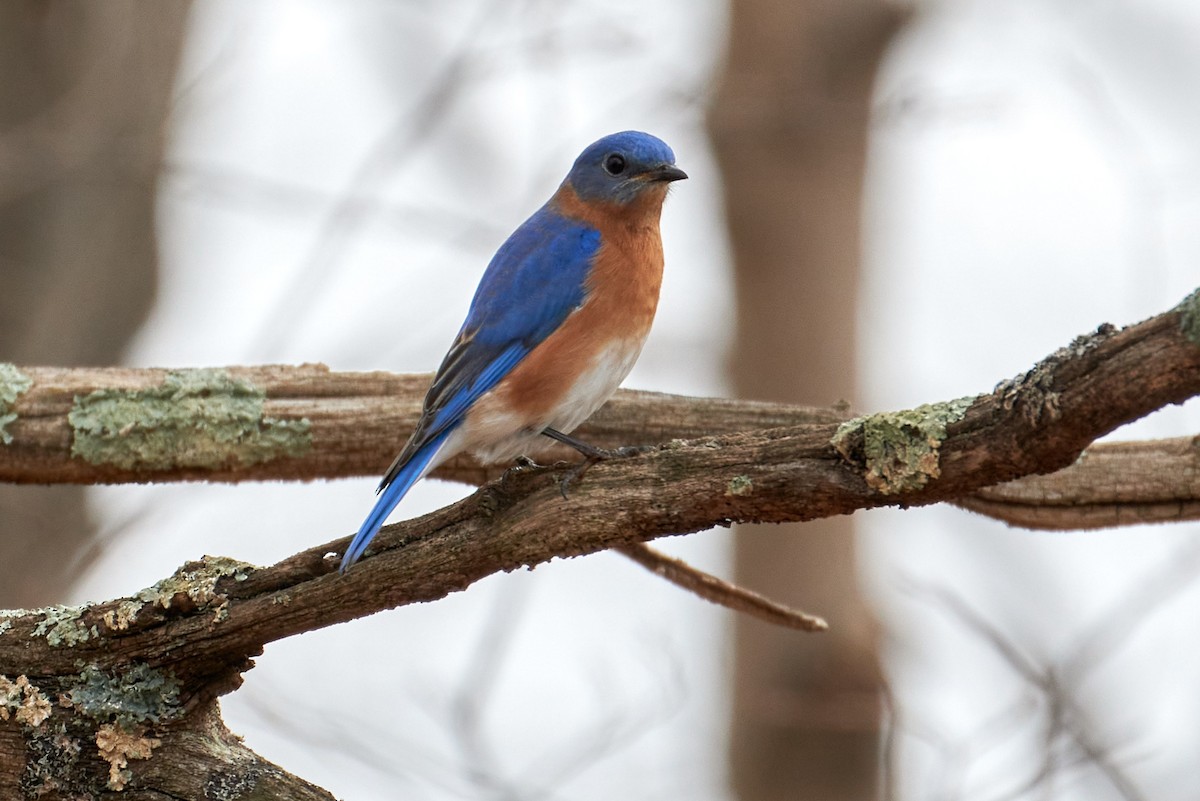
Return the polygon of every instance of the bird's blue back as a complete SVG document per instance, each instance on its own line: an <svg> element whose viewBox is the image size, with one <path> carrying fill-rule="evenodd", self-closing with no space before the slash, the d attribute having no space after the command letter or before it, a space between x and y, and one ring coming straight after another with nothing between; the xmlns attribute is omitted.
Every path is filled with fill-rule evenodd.
<svg viewBox="0 0 1200 801"><path fill-rule="evenodd" d="M471 303L467 318L441 365L428 392L417 428L378 486L380 495L343 557L342 571L357 560L393 509L417 480L436 464L434 460L478 400L508 375L531 351L553 334L586 299L589 275L601 246L601 231L584 222L563 215L554 198L523 223L500 248L487 267ZM612 209L626 205L657 181L673 181L687 176L674 166L674 154L664 142L643 132L625 131L596 140L578 157L559 192L580 202ZM652 181L638 180L654 173Z"/></svg>
<svg viewBox="0 0 1200 801"><path fill-rule="evenodd" d="M600 232L582 223L564 217L547 204L520 226L499 249L488 266L472 300L465 323L439 369L425 401L425 412L409 444L415 449L445 429L458 423L465 411L564 321L570 312L582 304L585 296L585 282L592 260L600 245Z"/></svg>
<svg viewBox="0 0 1200 801"><path fill-rule="evenodd" d="M343 571L357 560L393 509L423 473L442 445L477 399L492 388L586 299L585 282L593 259L600 246L600 233L586 224L565 218L548 203L521 225L499 249L487 267L471 303L467 318L437 373L425 400L423 415L411 437L380 483L378 500L345 553L341 567Z"/></svg>

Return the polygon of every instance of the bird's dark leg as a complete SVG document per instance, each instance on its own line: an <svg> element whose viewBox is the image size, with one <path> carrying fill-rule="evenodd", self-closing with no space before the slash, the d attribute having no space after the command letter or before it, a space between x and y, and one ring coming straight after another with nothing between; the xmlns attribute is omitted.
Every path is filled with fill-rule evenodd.
<svg viewBox="0 0 1200 801"><path fill-rule="evenodd" d="M579 479L593 464L607 459L631 456L641 452L645 449L634 446L628 446L615 449L604 449L596 447L552 428L546 428L540 433L552 439L575 449L585 457L583 461L570 471L562 480L559 485L560 491L564 499L568 498L568 488L571 483Z"/></svg>
<svg viewBox="0 0 1200 801"><path fill-rule="evenodd" d="M616 452L598 448L552 428L546 428L540 433L554 440L573 448L589 459L598 461L618 455Z"/></svg>

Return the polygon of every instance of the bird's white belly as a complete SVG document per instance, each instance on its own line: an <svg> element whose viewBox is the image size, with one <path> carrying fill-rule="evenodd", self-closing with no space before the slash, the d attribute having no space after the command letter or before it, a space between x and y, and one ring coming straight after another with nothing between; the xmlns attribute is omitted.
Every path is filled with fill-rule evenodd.
<svg viewBox="0 0 1200 801"><path fill-rule="evenodd" d="M569 433L582 423L608 400L631 371L639 356L643 343L639 340L624 340L613 344L598 353L589 369L585 370L552 411L544 427L554 428L563 433Z"/></svg>
<svg viewBox="0 0 1200 801"><path fill-rule="evenodd" d="M570 433L607 401L632 369L642 349L643 339L631 339L614 342L596 354L589 365L563 395L547 410L536 418L509 410L490 408L482 414L472 414L468 422L461 450L471 451L483 463L492 463L509 460L521 455L530 456L544 450L553 443L540 433L547 428L553 428L563 433Z"/></svg>

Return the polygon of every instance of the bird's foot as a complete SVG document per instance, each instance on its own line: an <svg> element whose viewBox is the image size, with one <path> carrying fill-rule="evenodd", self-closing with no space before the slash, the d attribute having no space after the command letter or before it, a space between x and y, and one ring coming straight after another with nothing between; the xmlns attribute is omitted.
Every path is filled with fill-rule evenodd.
<svg viewBox="0 0 1200 801"><path fill-rule="evenodd" d="M622 458L639 454L651 448L644 446L625 446L614 449L605 449L594 446L552 428L546 428L541 433L549 438L574 448L585 457L584 461L575 466L559 483L560 492L564 499L568 499L568 489L571 483L578 480L590 467L598 462L613 458Z"/></svg>
<svg viewBox="0 0 1200 801"><path fill-rule="evenodd" d="M589 450L585 455L584 460L573 467L559 482L560 493L565 500L569 500L568 490L571 484L577 481L596 463L615 458L626 458L643 453L651 449L645 446L625 446L614 449L602 449L589 446Z"/></svg>

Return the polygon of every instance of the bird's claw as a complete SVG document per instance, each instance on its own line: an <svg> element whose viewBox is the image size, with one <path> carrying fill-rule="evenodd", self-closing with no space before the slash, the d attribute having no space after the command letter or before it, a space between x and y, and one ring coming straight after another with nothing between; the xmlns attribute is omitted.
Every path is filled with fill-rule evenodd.
<svg viewBox="0 0 1200 801"><path fill-rule="evenodd" d="M626 458L638 455L651 449L647 446L623 446L613 449L602 449L596 448L570 470L559 482L559 490L564 500L569 500L568 489L573 482L577 481L596 463L615 458Z"/></svg>
<svg viewBox="0 0 1200 801"><path fill-rule="evenodd" d="M603 455L590 455L586 457L572 468L559 482L559 490L564 500L569 500L568 489L571 483L581 478L591 466L598 462L609 458L616 453L606 453Z"/></svg>

